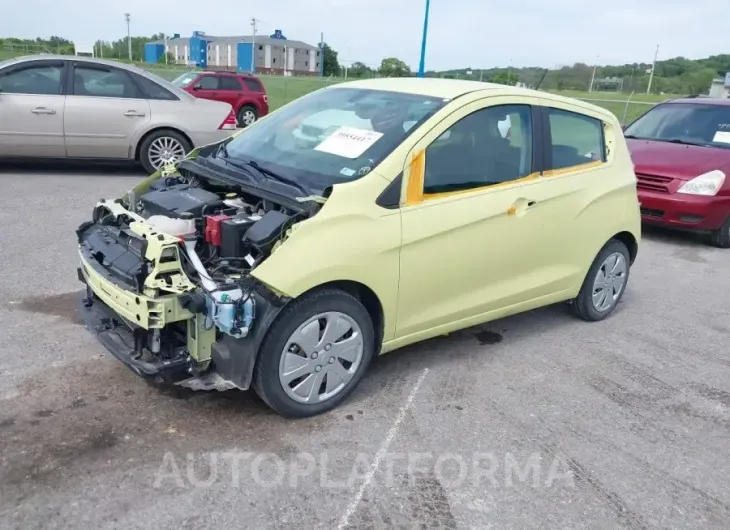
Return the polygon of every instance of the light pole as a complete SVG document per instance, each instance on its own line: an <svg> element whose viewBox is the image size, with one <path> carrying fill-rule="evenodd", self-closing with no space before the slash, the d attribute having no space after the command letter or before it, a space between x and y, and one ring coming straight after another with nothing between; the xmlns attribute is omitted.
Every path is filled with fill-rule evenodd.
<svg viewBox="0 0 730 530"><path fill-rule="evenodd" d="M425 73L425 57L427 37L428 21L429 12L430 6L430 0L426 0L425 12L422 39L420 60L418 73L418 77L424 77Z"/></svg>
<svg viewBox="0 0 730 530"><path fill-rule="evenodd" d="M131 19L130 13L125 13L125 21L126 19L128 38L127 36L128 44L128 50L129 60L132 61L132 45L131 41L130 24L130 17Z"/></svg>

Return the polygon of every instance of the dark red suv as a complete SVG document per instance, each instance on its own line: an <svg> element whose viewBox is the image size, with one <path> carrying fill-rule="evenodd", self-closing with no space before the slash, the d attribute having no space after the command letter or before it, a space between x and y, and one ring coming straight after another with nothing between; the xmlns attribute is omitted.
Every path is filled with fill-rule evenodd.
<svg viewBox="0 0 730 530"><path fill-rule="evenodd" d="M269 112L268 99L264 86L258 78L252 75L229 72L209 72L188 72L179 76L172 83L197 97L228 103L233 107L239 127L245 127L251 124L257 119L264 116Z"/></svg>

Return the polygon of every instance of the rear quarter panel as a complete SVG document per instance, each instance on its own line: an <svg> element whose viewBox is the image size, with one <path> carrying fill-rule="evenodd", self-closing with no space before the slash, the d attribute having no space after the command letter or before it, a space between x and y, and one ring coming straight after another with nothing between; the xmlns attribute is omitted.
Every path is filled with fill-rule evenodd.
<svg viewBox="0 0 730 530"><path fill-rule="evenodd" d="M198 147L227 137L233 131L222 131L218 128L228 115L231 109L230 104L199 99L192 97L181 101L149 100L150 106L151 119L144 128L137 131L131 146L131 157L133 157L139 143L146 134L153 130L165 128L178 130L190 138L194 146Z"/></svg>

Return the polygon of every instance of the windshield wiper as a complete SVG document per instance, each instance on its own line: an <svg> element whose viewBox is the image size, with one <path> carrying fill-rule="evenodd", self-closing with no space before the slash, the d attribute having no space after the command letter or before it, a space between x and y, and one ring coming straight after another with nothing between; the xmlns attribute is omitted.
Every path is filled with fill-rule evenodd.
<svg viewBox="0 0 730 530"><path fill-rule="evenodd" d="M294 180L284 176L267 168L260 166L255 160L251 160L244 163L245 166L251 167L263 174L273 179L296 188L304 194L304 196L308 196L310 193L307 189Z"/></svg>

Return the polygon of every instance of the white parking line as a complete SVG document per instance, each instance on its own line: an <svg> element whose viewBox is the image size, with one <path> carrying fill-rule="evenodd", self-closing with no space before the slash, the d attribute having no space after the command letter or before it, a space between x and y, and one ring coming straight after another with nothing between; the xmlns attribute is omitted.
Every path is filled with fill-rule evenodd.
<svg viewBox="0 0 730 530"><path fill-rule="evenodd" d="M425 368L403 405L399 411L394 422L380 446L370 467L365 477L365 480L348 506L338 526L338 530L343 530L347 525L350 518L357 508L362 499L367 488L372 481L387 450L396 435L400 425L404 419L407 412L414 400L418 390L430 369Z"/></svg>

